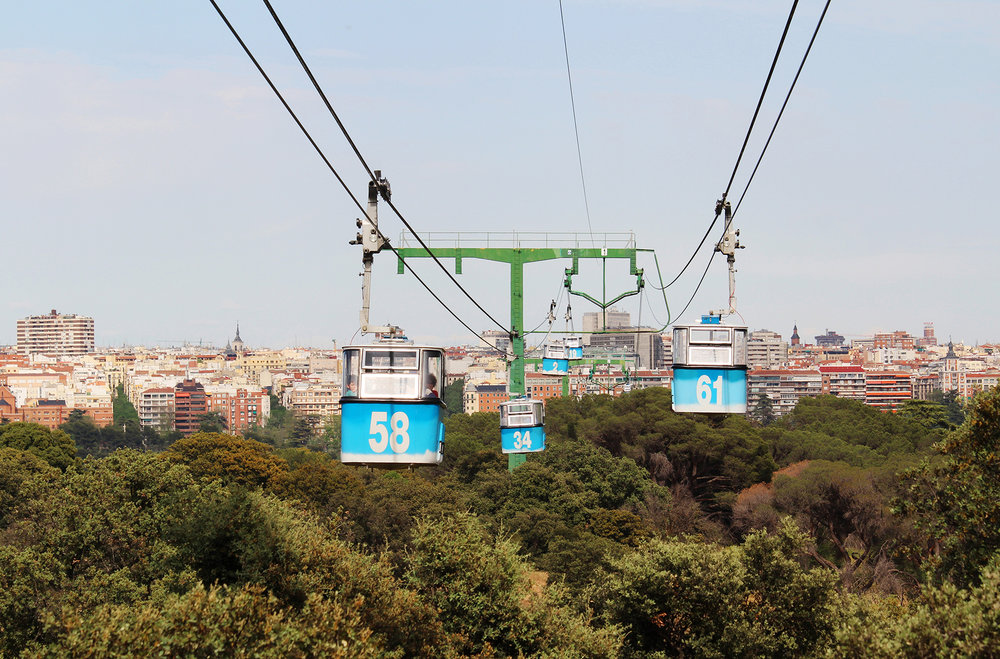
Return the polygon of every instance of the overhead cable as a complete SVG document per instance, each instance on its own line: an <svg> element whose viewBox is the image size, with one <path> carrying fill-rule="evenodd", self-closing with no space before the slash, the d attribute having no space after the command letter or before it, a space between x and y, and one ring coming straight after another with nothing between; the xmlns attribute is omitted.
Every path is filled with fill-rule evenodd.
<svg viewBox="0 0 1000 659"><path fill-rule="evenodd" d="M788 17L757 104L738 157L723 195L723 202L727 198L751 135L785 40L799 0L794 0ZM682 269L664 288L671 286L682 276L700 251L719 218L721 214L721 209L717 209L716 213L705 234Z"/></svg>
<svg viewBox="0 0 1000 659"><path fill-rule="evenodd" d="M332 116L340 128L353 150L372 180L376 178L372 170L368 165L354 142L349 135L345 127L302 56L283 24L278 17L269 0L263 0L274 21L282 33L293 52Z"/></svg>
<svg viewBox="0 0 1000 659"><path fill-rule="evenodd" d="M341 184L345 191L362 213L368 214L366 209L355 196L281 94L252 53L235 28L228 19L215 0L209 0L219 15L264 79L320 157ZM404 259L403 264L432 297L462 325L490 347L499 350L496 346L492 344L467 324L453 311L441 299L420 277ZM395 251L383 234L382 239L386 240L389 251Z"/></svg>
<svg viewBox="0 0 1000 659"><path fill-rule="evenodd" d="M333 166L274 84L226 16L215 0L210 0L212 5L244 51L289 114L326 165L340 183L345 191L362 213L366 213L365 208L355 196L349 187Z"/></svg>
<svg viewBox="0 0 1000 659"><path fill-rule="evenodd" d="M752 132L779 57L791 23L799 0L794 0L790 11L780 40L775 53L766 79L742 146L725 192L723 196L723 201L726 200Z"/></svg>
<svg viewBox="0 0 1000 659"><path fill-rule="evenodd" d="M827 0L821 15L818 21L807 48L779 112L776 118L768 137L750 177L731 215L735 216L760 165L767 149L775 133L778 123L782 117L786 107L804 66L831 2L831 0Z"/></svg>
<svg viewBox="0 0 1000 659"><path fill-rule="evenodd" d="M562 0L559 0L559 6L567 74L570 96L573 121L583 194L588 226L590 232L592 245L593 246L594 239L585 179L578 125L570 64L566 31Z"/></svg>
<svg viewBox="0 0 1000 659"><path fill-rule="evenodd" d="M368 173L371 180L377 182L375 175L364 159L347 130L335 111L296 45L268 0L263 0L273 19L307 75L357 156L362 165ZM448 277L475 306L503 331L511 334L511 330L501 323L480 304L458 281L445 265L438 258L396 207L389 199L383 199L421 246Z"/></svg>
<svg viewBox="0 0 1000 659"><path fill-rule="evenodd" d="M699 291L702 285L717 252L713 251L705 269L694 291L686 304L679 314L674 318L675 322L683 316Z"/></svg>

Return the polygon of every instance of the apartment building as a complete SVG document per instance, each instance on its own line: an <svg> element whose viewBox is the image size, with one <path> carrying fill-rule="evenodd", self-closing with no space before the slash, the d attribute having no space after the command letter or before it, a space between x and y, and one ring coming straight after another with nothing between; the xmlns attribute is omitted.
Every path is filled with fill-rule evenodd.
<svg viewBox="0 0 1000 659"><path fill-rule="evenodd" d="M862 367L854 365L829 365L818 367L822 377L822 393L855 400L864 401L866 390L866 373Z"/></svg>
<svg viewBox="0 0 1000 659"><path fill-rule="evenodd" d="M663 340L660 334L652 328L643 327L641 328L625 327L623 333L601 334L583 334L583 343L589 347L588 353L593 351L596 355L602 350L610 354L623 354L627 356L634 355L637 362L637 366L648 369L659 369L665 365Z"/></svg>
<svg viewBox="0 0 1000 659"><path fill-rule="evenodd" d="M49 314L19 319L16 324L17 340L17 353L24 355L44 354L61 357L86 354L94 352L95 347L93 318L69 314L59 314L54 308Z"/></svg>
<svg viewBox="0 0 1000 659"><path fill-rule="evenodd" d="M761 396L768 396L772 402L772 409L777 417L791 412L802 397L814 397L822 394L823 378L819 370L760 370L748 372L748 406L751 410L757 403Z"/></svg>
<svg viewBox="0 0 1000 659"><path fill-rule="evenodd" d="M265 391L222 385L210 385L207 389L208 405L209 411L217 413L222 417L226 430L231 433L240 433L253 426L263 425L270 415L270 395Z"/></svg>
<svg viewBox="0 0 1000 659"><path fill-rule="evenodd" d="M174 406L174 387L154 387L142 391L138 398L137 412L139 416L140 424L145 427L150 427L161 430L167 430L173 428Z"/></svg>
<svg viewBox="0 0 1000 659"><path fill-rule="evenodd" d="M612 307L603 312L585 312L583 315L583 332L588 333L600 331L606 329L619 329L629 327L631 320L631 315L629 312L620 310L615 307Z"/></svg>
<svg viewBox="0 0 1000 659"><path fill-rule="evenodd" d="M36 399L29 401L20 408L21 417L19 420L29 423L36 423L47 427L51 429L55 429L67 420L70 409L63 400L40 400Z"/></svg>
<svg viewBox="0 0 1000 659"><path fill-rule="evenodd" d="M260 376L263 371L272 371L286 370L288 360L279 352L264 352L240 355L235 361L235 368L245 376L251 385L260 386Z"/></svg>
<svg viewBox="0 0 1000 659"><path fill-rule="evenodd" d="M475 384L471 383L466 385L463 395L463 405L465 413L486 412L499 412L500 404L510 398L506 384Z"/></svg>
<svg viewBox="0 0 1000 659"><path fill-rule="evenodd" d="M881 410L895 412L904 402L913 398L913 389L910 372L900 371L867 371L865 382L865 403Z"/></svg>
<svg viewBox="0 0 1000 659"><path fill-rule="evenodd" d="M905 350L913 350L916 346L916 338L912 336L908 333L900 330L889 333L875 333L873 337L873 349L895 348Z"/></svg>
<svg viewBox="0 0 1000 659"><path fill-rule="evenodd" d="M297 381L285 389L282 395L283 399L283 405L299 417L310 419L317 426L335 416L340 414L341 387L339 383L325 382Z"/></svg>
<svg viewBox="0 0 1000 659"><path fill-rule="evenodd" d="M996 387L1000 382L1000 372L994 371L981 371L977 372L963 372L959 374L959 380L958 391L960 396L966 399L971 399L981 392L990 390Z"/></svg>
<svg viewBox="0 0 1000 659"><path fill-rule="evenodd" d="M788 365L789 355L789 347L787 342L783 340L780 334L766 329L750 332L747 343L747 364L749 369L779 369Z"/></svg>
<svg viewBox="0 0 1000 659"><path fill-rule="evenodd" d="M174 429L180 432L186 437L198 431L202 419L209 411L205 387L197 381L188 378L177 384L174 388Z"/></svg>
<svg viewBox="0 0 1000 659"><path fill-rule="evenodd" d="M562 378L543 374L526 372L525 375L525 390L528 397L543 401L553 398L562 396Z"/></svg>

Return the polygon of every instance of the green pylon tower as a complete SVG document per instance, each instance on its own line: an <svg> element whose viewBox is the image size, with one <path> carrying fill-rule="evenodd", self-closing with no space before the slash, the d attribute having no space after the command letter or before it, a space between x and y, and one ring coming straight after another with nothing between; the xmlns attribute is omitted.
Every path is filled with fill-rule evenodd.
<svg viewBox="0 0 1000 659"><path fill-rule="evenodd" d="M512 396L525 394L524 275L525 264L561 259L571 260L571 267L566 269L566 283L571 293L588 299L604 311L618 301L641 290L643 271L637 268L635 239L632 233L597 234L497 233L475 234L447 234L448 247L435 245L435 234L431 233L423 237L433 253L420 246L412 247L405 233L394 250L398 257L397 273L404 274L404 260L410 258L423 258L454 259L456 274L462 274L464 259L477 259L509 264L510 306L512 359L509 377L509 391ZM636 290L623 293L610 300L600 300L571 288L571 277L579 272L579 259L601 259L606 270L607 259L628 259L631 274L637 277ZM509 454L509 469L514 468L525 461L525 454ZM564 382L564 393L568 387L568 377ZM594 246L599 241L603 246Z"/></svg>

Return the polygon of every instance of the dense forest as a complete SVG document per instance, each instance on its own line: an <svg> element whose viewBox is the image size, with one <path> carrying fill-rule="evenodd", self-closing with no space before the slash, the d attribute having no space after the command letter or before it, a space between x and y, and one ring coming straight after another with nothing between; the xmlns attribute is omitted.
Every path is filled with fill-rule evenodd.
<svg viewBox="0 0 1000 659"><path fill-rule="evenodd" d="M912 402L894 415L830 396L804 400L785 418L699 417L672 413L669 390L649 389L622 395L549 400L547 411L548 448L510 473L500 452L496 414L449 416L443 464L414 471L382 471L343 466L336 460L339 438L336 424L321 432L277 406L268 425L239 437L220 432L217 419L205 418L201 431L185 439L141 429L123 401L116 402L116 423L101 429L78 413L58 430L18 422L0 426L0 656L461 657L871 656L1000 655L1000 391L984 393L963 410L954 400Z"/></svg>

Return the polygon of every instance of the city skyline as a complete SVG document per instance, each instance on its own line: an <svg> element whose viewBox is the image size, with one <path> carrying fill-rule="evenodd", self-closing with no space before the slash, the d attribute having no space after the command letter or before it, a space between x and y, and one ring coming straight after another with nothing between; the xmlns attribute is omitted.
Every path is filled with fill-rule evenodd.
<svg viewBox="0 0 1000 659"><path fill-rule="evenodd" d="M936 335L935 322L924 322L920 331L911 333L909 329L876 329L870 334L842 334L837 330L825 326L821 333L812 334L803 329L799 336L801 345L822 345L832 337L840 340L845 347L851 346L854 340L866 341L878 336L902 333L915 339L934 339L932 345L942 346L952 342L958 345L973 347L981 345L994 345L995 341L973 342ZM231 344L241 350L244 344L237 321L231 334L221 341L216 337L196 341L137 343L103 344L99 341L91 343L96 352L126 348L179 348L196 347L208 350L231 350ZM49 313L26 317L17 321L18 327L27 321L41 321L50 322L57 318L66 318L75 323L82 321L88 322L86 331L90 337L95 335L93 318L79 314L63 313L53 309ZM247 344L247 350L304 349L326 351L339 349L345 345L338 342L335 346L313 346L302 344L269 345L259 344ZM794 333L798 327L797 322L790 331L784 332L767 327L748 327L750 333L772 333L790 342L795 338ZM630 314L612 309L618 317L614 328L633 327ZM586 319L578 334L585 335L600 333L599 328L588 328ZM4 347L23 352L21 343L4 344L0 342L0 348ZM450 346L482 346L483 341L446 344ZM656 329L648 326L641 326L644 332ZM482 330L481 335L491 336L490 330ZM44 349L27 351L47 354ZM670 331L660 332L664 336L669 337ZM87 354L87 351L77 351L73 354Z"/></svg>
<svg viewBox="0 0 1000 659"><path fill-rule="evenodd" d="M7 221L7 268L16 283L0 308L0 344L13 344L15 320L54 309L94 317L97 345L192 343L230 337L238 319L250 346L345 345L358 327L360 250L350 245L358 210L318 159L208 4L184 1L152 7L117 0L86 9L69 2L15 5L0 30L0 148L0 209ZM981 303L993 274L989 221L979 203L997 172L999 85L989 63L997 61L999 5L834 2L736 223L747 248L737 254L737 300L745 325L811 338L833 328L848 338L899 329L917 334L925 321L935 321L938 335L973 345L1000 340L1000 312ZM316 2L289 2L276 7L371 167L381 169L392 185L394 202L419 232L541 230L589 233L577 162L558 6L523 2L494 7L448 2L430 6L385 2L374 22L368 6L329 7ZM673 278L700 240L731 171L784 23L789 3L656 1L565 2L566 26L593 232L634 230L639 246L656 250L665 281ZM365 175L261 6L232 3L224 9L359 198L365 198ZM402 325L415 340L451 345L476 342L409 276L396 275L393 256L377 256L371 320ZM823 2L801 3L732 193L738 198L794 73ZM508 322L506 272L497 265L467 262L459 279L499 320ZM531 266L524 308L528 327L543 321L567 263ZM431 263L415 264L422 277L474 328L488 329L487 321ZM724 259L717 259L682 323L726 304ZM683 308L708 260L706 250L667 294L673 312ZM648 285L645 298L629 300L632 315L666 322L663 302ZM395 241L402 225L383 207L383 230ZM614 271L608 289L628 287L628 276ZM581 273L581 283L600 289L594 271ZM658 284L650 258L643 262L649 284Z"/></svg>

